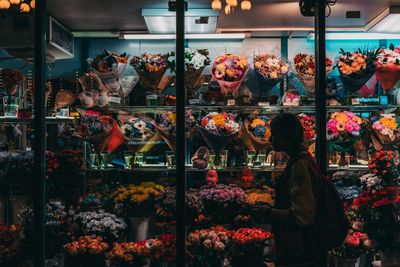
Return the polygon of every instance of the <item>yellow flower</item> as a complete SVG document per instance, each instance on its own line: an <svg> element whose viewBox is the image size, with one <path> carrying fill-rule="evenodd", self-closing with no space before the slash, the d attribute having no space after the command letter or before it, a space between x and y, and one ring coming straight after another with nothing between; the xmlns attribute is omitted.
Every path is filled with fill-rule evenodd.
<svg viewBox="0 0 400 267"><path fill-rule="evenodd" d="M219 114L217 116L216 114L213 118L214 121L217 126L224 126L226 122L225 117L223 115Z"/></svg>
<svg viewBox="0 0 400 267"><path fill-rule="evenodd" d="M345 123L341 122L338 122L336 126L337 130L340 131L344 131L345 129Z"/></svg>
<svg viewBox="0 0 400 267"><path fill-rule="evenodd" d="M254 119L251 124L251 128L256 128L256 127L261 125L262 126L266 125L265 124L265 122L263 120L259 119Z"/></svg>
<svg viewBox="0 0 400 267"><path fill-rule="evenodd" d="M349 119L349 118L346 114L342 113L338 113L340 114L337 114L336 119L337 121L343 123L343 124L347 122Z"/></svg>
<svg viewBox="0 0 400 267"><path fill-rule="evenodd" d="M167 120L173 124L176 124L176 114L174 113L170 113L167 118Z"/></svg>
<svg viewBox="0 0 400 267"><path fill-rule="evenodd" d="M353 121L360 125L362 124L362 119L359 117L353 117Z"/></svg>
<svg viewBox="0 0 400 267"><path fill-rule="evenodd" d="M337 112L335 112L331 114L331 119L335 119L336 117L339 113Z"/></svg>
<svg viewBox="0 0 400 267"><path fill-rule="evenodd" d="M268 127L265 132L265 134L264 138L268 140L270 139L271 135L271 131Z"/></svg>
<svg viewBox="0 0 400 267"><path fill-rule="evenodd" d="M245 58L240 58L240 59L237 64L238 64L239 67L243 69L245 69L247 65L247 59Z"/></svg>
<svg viewBox="0 0 400 267"><path fill-rule="evenodd" d="M216 70L221 71L219 72L224 72L226 69L226 65L223 63L221 63L216 66Z"/></svg>
<svg viewBox="0 0 400 267"><path fill-rule="evenodd" d="M226 75L227 75L231 77L233 77L235 74L234 70L230 69L229 69L227 70L226 71Z"/></svg>

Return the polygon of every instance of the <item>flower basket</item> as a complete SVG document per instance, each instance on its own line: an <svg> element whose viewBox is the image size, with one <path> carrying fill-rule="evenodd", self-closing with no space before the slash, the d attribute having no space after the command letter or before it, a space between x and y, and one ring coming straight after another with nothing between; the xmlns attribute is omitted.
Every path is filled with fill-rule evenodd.
<svg viewBox="0 0 400 267"><path fill-rule="evenodd" d="M397 83L400 79L400 65L399 65L391 63L390 64L384 65L378 65L376 71L376 76L381 86L385 92L389 91L394 88Z"/></svg>
<svg viewBox="0 0 400 267"><path fill-rule="evenodd" d="M271 144L268 138L259 138L253 135L253 133L249 130L250 122L247 120L245 120L239 132L239 136L243 142L246 146L248 150L253 151L262 151L268 149L266 148L271 148Z"/></svg>

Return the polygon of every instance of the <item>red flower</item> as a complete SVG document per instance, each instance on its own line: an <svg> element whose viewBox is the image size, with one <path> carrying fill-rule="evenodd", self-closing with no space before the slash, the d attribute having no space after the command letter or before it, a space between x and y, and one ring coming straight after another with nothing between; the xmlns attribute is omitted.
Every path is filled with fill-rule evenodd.
<svg viewBox="0 0 400 267"><path fill-rule="evenodd" d="M360 244L360 239L356 237L349 235L348 237L347 235L346 242L345 240L346 244L347 244L354 247L358 247Z"/></svg>
<svg viewBox="0 0 400 267"><path fill-rule="evenodd" d="M353 237L355 237L362 240L368 239L368 236L366 234L359 232L354 232L353 235Z"/></svg>

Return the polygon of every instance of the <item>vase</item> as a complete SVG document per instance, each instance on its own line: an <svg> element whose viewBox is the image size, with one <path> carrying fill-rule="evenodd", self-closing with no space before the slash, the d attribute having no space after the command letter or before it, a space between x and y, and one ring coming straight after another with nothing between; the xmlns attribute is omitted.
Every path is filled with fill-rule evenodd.
<svg viewBox="0 0 400 267"><path fill-rule="evenodd" d="M137 242L139 241L148 240L151 235L154 228L153 225L153 220L149 217L129 217L129 241Z"/></svg>
<svg viewBox="0 0 400 267"><path fill-rule="evenodd" d="M400 266L400 250L395 248L390 248L380 251L381 267L396 267Z"/></svg>
<svg viewBox="0 0 400 267"><path fill-rule="evenodd" d="M355 267L356 261L357 263L357 258L344 258L335 256L334 259L335 267Z"/></svg>

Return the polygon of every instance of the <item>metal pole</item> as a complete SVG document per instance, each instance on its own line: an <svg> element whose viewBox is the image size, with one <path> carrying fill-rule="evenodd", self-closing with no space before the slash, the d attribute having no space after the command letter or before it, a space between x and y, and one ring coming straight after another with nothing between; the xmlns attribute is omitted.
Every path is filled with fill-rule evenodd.
<svg viewBox="0 0 400 267"><path fill-rule="evenodd" d="M45 258L45 159L46 141L45 136L46 132L45 117L46 112L45 101L46 75L46 64L45 60L46 50L46 0L40 0L36 2L35 17L35 42L34 78L34 129L35 133L34 140L34 189L34 230L35 228L34 267L43 267Z"/></svg>
<svg viewBox="0 0 400 267"><path fill-rule="evenodd" d="M315 44L316 66L316 74L315 78L316 80L315 84L316 98L316 126L317 130L316 151L316 160L322 171L326 174L327 172L327 151L326 128L326 74L326 38L325 33L326 29L325 20L325 0L315 0Z"/></svg>
<svg viewBox="0 0 400 267"><path fill-rule="evenodd" d="M177 199L176 197L177 205L176 243L177 255L177 267L185 267L185 240L186 236L185 229L185 199L186 181L185 158L186 154L185 129L185 106L186 100L184 78L184 63L185 31L184 27L185 23L185 0L176 0L176 28L177 32L176 37L176 94L177 98L176 107L177 122L176 145L176 175Z"/></svg>

